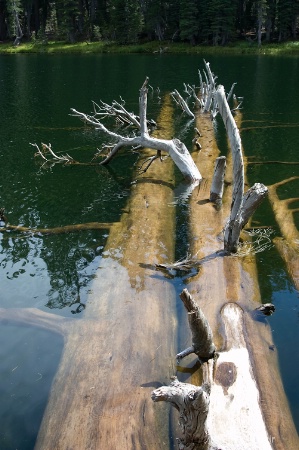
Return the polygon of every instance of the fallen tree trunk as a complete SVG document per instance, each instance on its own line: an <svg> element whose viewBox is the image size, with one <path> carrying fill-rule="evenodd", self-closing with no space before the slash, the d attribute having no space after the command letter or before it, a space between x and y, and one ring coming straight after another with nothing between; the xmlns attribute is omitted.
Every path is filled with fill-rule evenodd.
<svg viewBox="0 0 299 450"><path fill-rule="evenodd" d="M13 231L23 233L28 233L32 235L47 234L45 235L52 234L60 234L69 233L87 230L96 230L105 229L109 230L114 224L112 223L90 222L92 223L87 223L68 225L63 226L59 227L47 228L35 228L27 227L16 225L12 225L8 223L3 225L3 227L0 226L0 233L3 233L7 231Z"/></svg>
<svg viewBox="0 0 299 450"><path fill-rule="evenodd" d="M167 413L158 411L150 399L150 393L153 387L165 383L174 371L176 350L174 345L176 332L175 299L174 288L165 277L152 276L151 266L161 257L174 258L174 209L168 206L173 200L173 163L169 160L154 165L150 175L143 174L133 186L127 213L123 214L120 222L112 226L102 259L81 319L63 323L58 329L64 332L65 343L61 361L52 388L35 447L44 450L63 450L70 448L75 450L92 449L169 449L169 427L162 418ZM163 135L172 133L171 122L172 111L170 99L166 97L159 120ZM144 157L152 156L152 152L147 150ZM50 320L48 315L43 320L44 325ZM41 322L36 315L36 324Z"/></svg>
<svg viewBox="0 0 299 450"><path fill-rule="evenodd" d="M298 448L298 436L291 415L279 372L277 356L271 349L272 339L270 327L265 323L254 321L251 313L260 303L260 298L254 253L244 258L236 256L223 256L221 239L217 239L221 233L230 210L231 182L225 193L221 210L216 208L208 201L213 169L213 162L219 153L213 134L213 126L207 115L201 113L197 120L197 127L201 132L202 149L195 162L200 166L205 182L198 191L193 191L190 203L190 253L203 260L198 274L185 281L191 294L198 299L198 303L209 323L214 337L214 343L220 355L216 363L212 360L205 364L214 366L209 411L207 421L213 448L214 442L217 449L230 450L272 448L279 450L294 450ZM205 372L193 371L190 380L192 384L201 385L203 376L206 382ZM181 341L193 342L190 335L181 335ZM189 356L184 364L191 366L196 362ZM227 178L232 172L230 157L228 163ZM197 449L205 447L190 446Z"/></svg>

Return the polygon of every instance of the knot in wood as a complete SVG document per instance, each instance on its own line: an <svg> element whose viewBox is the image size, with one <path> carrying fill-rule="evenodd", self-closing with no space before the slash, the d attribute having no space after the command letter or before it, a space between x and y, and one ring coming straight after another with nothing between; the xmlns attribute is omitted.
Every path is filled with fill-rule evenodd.
<svg viewBox="0 0 299 450"><path fill-rule="evenodd" d="M236 380L237 376L237 369L234 363L230 362L223 362L217 366L215 377L215 382L223 387L223 390L226 395L228 392L228 388L234 384Z"/></svg>
<svg viewBox="0 0 299 450"><path fill-rule="evenodd" d="M183 143L178 139L174 138L173 141L179 153L184 154L185 152L185 147Z"/></svg>

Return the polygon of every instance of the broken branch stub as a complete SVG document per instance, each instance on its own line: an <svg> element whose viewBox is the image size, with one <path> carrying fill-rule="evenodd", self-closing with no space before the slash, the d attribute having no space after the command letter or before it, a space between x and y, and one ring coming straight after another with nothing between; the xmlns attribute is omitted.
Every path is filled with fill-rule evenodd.
<svg viewBox="0 0 299 450"><path fill-rule="evenodd" d="M261 183L256 183L243 195L243 204L241 214L241 219L242 217L241 223L242 229L247 224L250 218L254 213L263 200L268 194L268 188Z"/></svg>
<svg viewBox="0 0 299 450"><path fill-rule="evenodd" d="M213 340L213 334L209 324L201 309L194 300L188 290L186 288L181 292L180 297L188 313L188 320L192 335L192 346L181 352L175 357L179 360L192 353L196 354L201 362L207 361L209 359L213 358L216 350Z"/></svg>
<svg viewBox="0 0 299 450"><path fill-rule="evenodd" d="M224 185L224 181L226 166L226 158L225 156L221 156L216 159L213 178L210 193L210 201L213 202L221 202L222 200Z"/></svg>
<svg viewBox="0 0 299 450"><path fill-rule="evenodd" d="M178 440L178 446L179 450L207 450L211 448L211 442L206 423L209 409L209 402L210 386L207 382L200 386L193 386L195 385L179 382L175 376L174 381L168 386L163 386L153 391L151 397L154 402L165 401L171 403L179 412L179 425L182 431L182 438Z"/></svg>

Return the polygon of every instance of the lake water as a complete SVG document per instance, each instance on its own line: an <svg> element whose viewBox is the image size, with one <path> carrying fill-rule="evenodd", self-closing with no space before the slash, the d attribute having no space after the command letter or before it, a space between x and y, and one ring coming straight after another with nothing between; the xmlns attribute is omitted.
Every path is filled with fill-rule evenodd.
<svg viewBox="0 0 299 450"><path fill-rule="evenodd" d="M86 113L92 110L92 100L109 102L122 96L126 101L127 109L138 112L138 91L146 76L150 76L150 84L161 91L160 96L176 88L182 91L183 83L198 84L197 70L203 67L202 57L196 56L166 55L99 55L71 56L28 55L0 56L0 168L0 207L4 207L10 224L44 228L90 222L112 222L118 220L129 196L136 154L117 157L108 169L80 166L64 167L60 165L46 168L37 164L34 158L35 149L28 143L50 142L54 151L69 154L82 161L89 161L104 139L98 133L86 129L79 120L69 115L71 106ZM11 232L0 233L0 308L25 308L34 307L66 317L79 318L86 301L92 278L100 261L108 231L98 230L58 235L36 236ZM262 56L206 57L219 81L228 91L232 83L237 81L236 94L244 97L243 120L241 134L246 155L261 160L298 161L299 124L298 57L271 57ZM46 331L6 324L0 327L0 448L4 450L33 448L52 380L58 364L63 341ZM299 303L298 294L276 249L273 247L258 255L259 278L263 302L273 302L276 306L276 312L269 320L279 358L282 376L296 425L299 430L299 354L297 350L299 339ZM261 182L268 185L299 174L298 165L250 165L248 171L249 183ZM280 235L270 206L267 200L254 217L257 224L273 227L275 237ZM186 207L178 208L177 257L185 256L186 248L184 221ZM175 127L177 136L191 148L193 132L182 127L186 122L178 110ZM279 192L283 198L298 197L299 183L292 183L293 193L288 184ZM159 98L149 99L149 116L155 119L160 109ZM224 128L219 124L219 144L225 148ZM180 279L173 279L174 286L180 284ZM298 211L294 216L298 228Z"/></svg>

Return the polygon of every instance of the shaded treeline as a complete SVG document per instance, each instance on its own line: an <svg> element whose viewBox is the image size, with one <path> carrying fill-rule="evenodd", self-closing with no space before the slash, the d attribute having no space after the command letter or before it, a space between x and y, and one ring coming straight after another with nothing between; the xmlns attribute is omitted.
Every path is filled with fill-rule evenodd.
<svg viewBox="0 0 299 450"><path fill-rule="evenodd" d="M172 0L168 1L158 0L0 0L0 40L3 41L22 37L26 39L45 39L49 37L73 42L83 40L111 40L124 44L157 40L187 41L193 44L223 45L240 38L259 42L280 42L288 39L297 40L299 33L299 0Z"/></svg>

